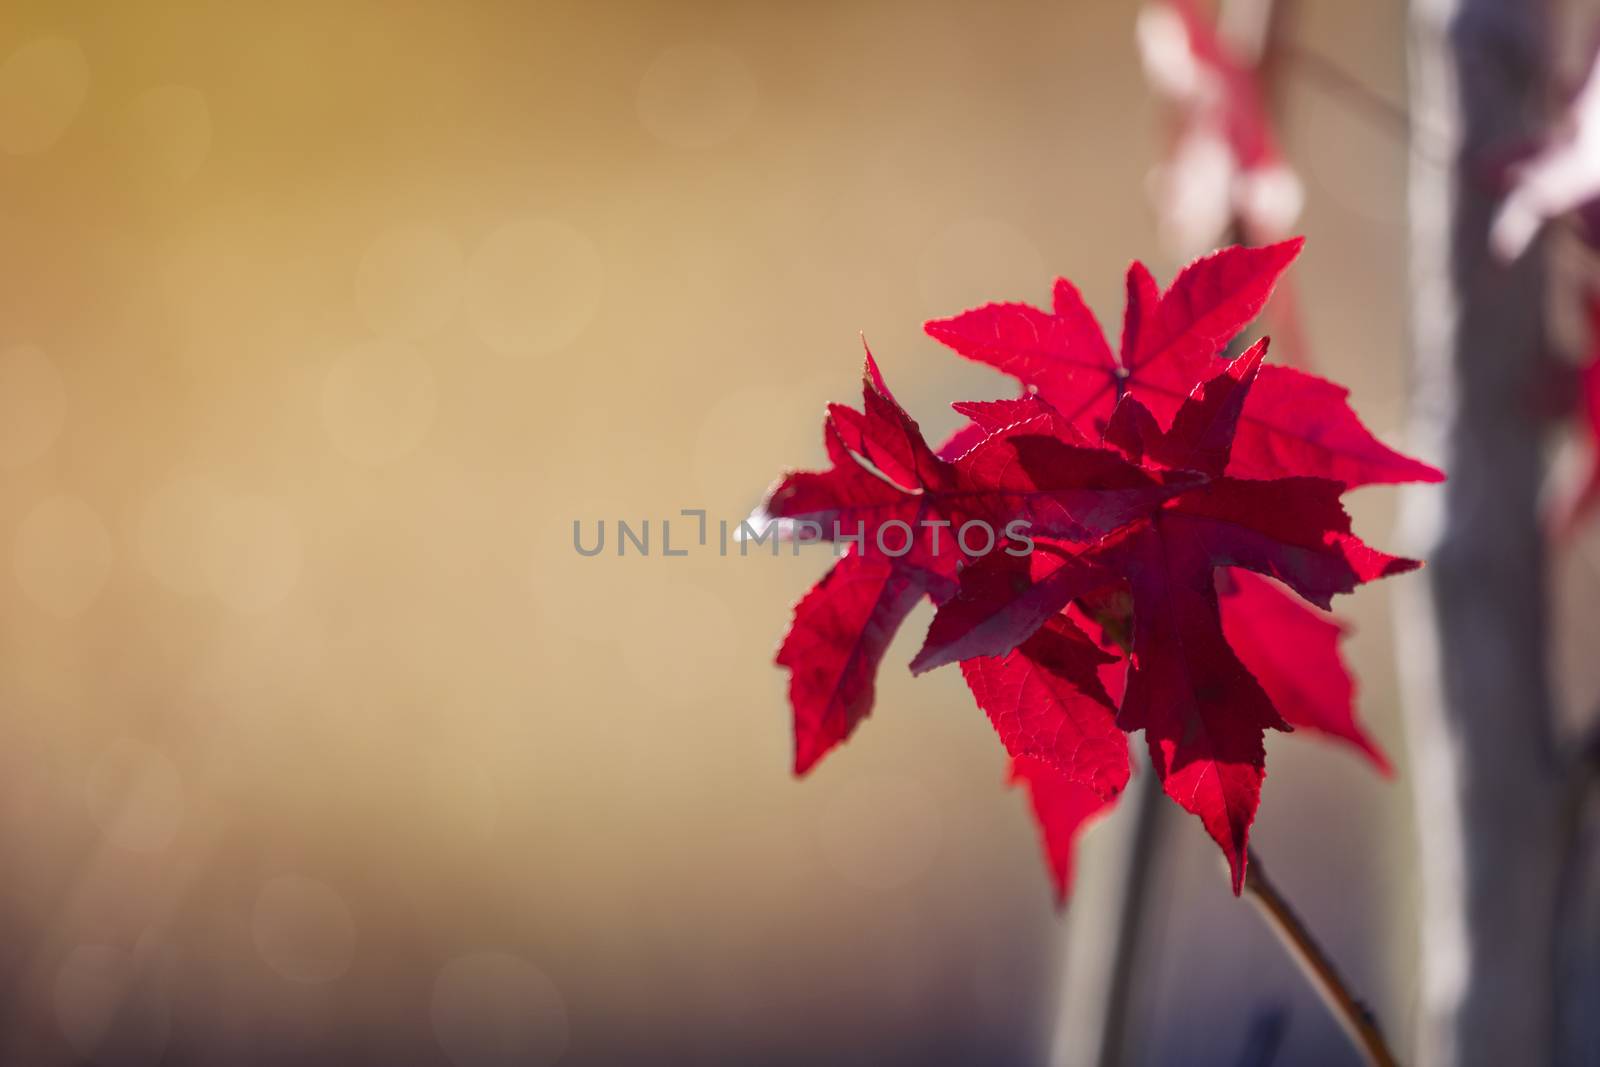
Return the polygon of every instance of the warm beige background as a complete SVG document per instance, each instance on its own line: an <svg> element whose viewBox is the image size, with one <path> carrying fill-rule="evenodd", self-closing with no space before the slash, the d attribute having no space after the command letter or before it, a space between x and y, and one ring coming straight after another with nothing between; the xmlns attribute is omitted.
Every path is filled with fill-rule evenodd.
<svg viewBox="0 0 1600 1067"><path fill-rule="evenodd" d="M864 330L898 393L934 434L954 425L946 403L1008 389L920 335L921 320L991 298L1044 299L1055 272L1075 277L1108 322L1120 314L1122 266L1139 255L1168 273L1142 189L1160 138L1132 48L1132 5L1124 2L721 4L172 4L12 1L0 19L0 524L8 554L0 591L0 1013L6 1062L410 1063L1037 1062L1049 1037L1060 934L1021 798L1002 789L1003 754L952 670L913 683L904 671L923 613L889 657L874 718L803 785L790 780L783 676L768 664L790 602L826 567L826 559L578 559L571 520L655 519L695 505L736 521L782 466L818 462L821 405L853 396ZM1348 383L1367 422L1398 442L1404 361L1403 144L1313 82L1291 75L1285 97L1290 151L1309 184L1308 252L1296 274L1319 367ZM1408 795L1339 750L1275 738L1258 843L1403 1045L1414 1003ZM1146 1062L1237 1063L1253 1021L1289 1006L1288 1062L1351 1062L1335 1030L1246 907L1227 895L1213 849L1193 819L1175 822L1144 1015ZM1306 4L1295 35L1391 98L1403 99L1402 4ZM1366 717L1403 767L1384 590L1349 602ZM1391 544L1392 490L1356 496L1357 524Z"/></svg>

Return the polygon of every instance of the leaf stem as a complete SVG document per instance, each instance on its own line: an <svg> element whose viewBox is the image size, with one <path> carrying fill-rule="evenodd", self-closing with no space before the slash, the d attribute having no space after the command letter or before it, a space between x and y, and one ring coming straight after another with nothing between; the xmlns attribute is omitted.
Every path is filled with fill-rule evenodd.
<svg viewBox="0 0 1600 1067"><path fill-rule="evenodd" d="M1268 876L1258 856L1252 848L1248 854L1244 891L1259 908L1266 921L1346 1031L1352 1042L1374 1067L1394 1067L1397 1063L1371 1011L1355 996L1327 954Z"/></svg>

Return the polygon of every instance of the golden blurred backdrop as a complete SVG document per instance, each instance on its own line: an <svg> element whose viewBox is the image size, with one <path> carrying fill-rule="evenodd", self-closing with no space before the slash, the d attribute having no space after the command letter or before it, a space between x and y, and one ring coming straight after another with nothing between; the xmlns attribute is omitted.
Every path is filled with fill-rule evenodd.
<svg viewBox="0 0 1600 1067"><path fill-rule="evenodd" d="M659 519L693 507L736 522L781 468L819 462L821 405L854 394L863 330L900 397L935 435L955 425L947 402L1009 390L921 335L920 322L992 298L1043 300L1055 273L1076 279L1107 322L1120 312L1122 267L1137 255L1167 272L1143 188L1161 137L1134 57L1131 3L452 3L417 0L279 4L8 0L0 28L0 521L10 558L0 582L0 832L8 861L0 893L0 1053L8 1063L1038 1063L1050 1039L1062 936L1022 798L1003 788L1004 754L953 671L908 678L919 613L887 659L874 717L804 783L791 779L784 676L769 663L791 603L826 566L825 549L794 557L579 558L571 522ZM1290 80L1284 98L1289 152L1309 183L1308 252L1295 272L1320 368L1347 383L1369 424L1399 442L1405 356L1403 144L1314 85ZM1259 847L1395 1032L1406 1033L1413 999L1409 797L1342 751L1274 737ZM1335 1029L1246 906L1232 899L1198 823L1180 821L1164 858L1158 944L1139 1002L1147 1062L1236 1063L1263 1011L1290 1010L1289 1062L1350 1062ZM1402 4L1304 5L1295 32L1391 98L1404 98ZM1384 589L1347 603L1366 719L1404 769ZM1391 544L1392 492L1357 494L1357 526Z"/></svg>

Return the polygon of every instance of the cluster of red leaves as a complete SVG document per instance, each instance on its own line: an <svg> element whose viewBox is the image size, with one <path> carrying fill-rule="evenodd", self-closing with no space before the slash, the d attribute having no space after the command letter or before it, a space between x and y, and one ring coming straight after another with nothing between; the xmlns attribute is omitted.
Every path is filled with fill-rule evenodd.
<svg viewBox="0 0 1600 1067"><path fill-rule="evenodd" d="M956 662L1012 759L1012 779L1028 786L1060 897L1069 884L1072 842L1084 822L1112 804L1130 777L1127 733L1141 729L1167 795L1199 818L1229 859L1236 893L1244 878L1247 840L1264 776L1263 731L1301 727L1347 740L1386 770L1385 760L1354 720L1352 685L1337 653L1341 627L1324 614L1333 595L1418 565L1369 548L1354 536L1339 497L1348 488L1369 483L1441 480L1440 472L1386 448L1359 423L1339 386L1290 368L1264 365L1265 339L1231 362L1224 349L1257 315L1302 242L1262 248L1229 248L1186 267L1164 293L1139 262L1127 272L1127 309L1116 353L1072 284L1058 279L1050 312L1019 304L993 304L926 325L927 333L967 357L993 365L1023 382L1018 399L954 405L971 422L936 451L891 395L869 353L862 410L831 405L823 428L831 469L788 474L773 487L762 510L769 519L818 524L824 536L860 530L830 571L799 603L776 660L791 672L796 772L803 774L852 731L871 708L877 667L900 624L925 595L938 607L913 672ZM1033 549L1006 538L978 553L951 534L976 519L997 530L1026 519Z"/></svg>

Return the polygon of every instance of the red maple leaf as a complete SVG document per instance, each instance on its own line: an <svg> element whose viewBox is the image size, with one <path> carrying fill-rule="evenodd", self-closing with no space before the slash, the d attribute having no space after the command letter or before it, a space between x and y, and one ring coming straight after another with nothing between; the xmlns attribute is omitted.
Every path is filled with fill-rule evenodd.
<svg viewBox="0 0 1600 1067"><path fill-rule="evenodd" d="M1010 771L1010 782L1026 788L1045 852L1058 905L1064 903L1070 891L1073 871L1073 856L1077 837L1088 823L1110 809L1114 801L1091 788L1066 776L1042 761L1030 758L1013 759Z"/></svg>
<svg viewBox="0 0 1600 1067"><path fill-rule="evenodd" d="M1102 651L1066 616L1058 613L1015 649L1000 657L974 657L963 662L961 669L979 707L986 712L1010 755L1039 761L1109 800L1119 794L1129 778L1128 742L1115 722L1115 705L1100 684L1097 672L1101 665L1118 659Z"/></svg>
<svg viewBox="0 0 1600 1067"><path fill-rule="evenodd" d="M791 671L790 698L794 716L794 768L797 775L807 772L827 751L845 739L872 708L878 664L900 626L926 590L916 573L884 561L867 561L856 551L843 556L829 573L796 604L793 622L775 661Z"/></svg>
<svg viewBox="0 0 1600 1067"><path fill-rule="evenodd" d="M1019 305L992 305L928 328L966 354L1001 365L1033 388L1020 399L956 405L971 424L936 454L890 394L869 354L863 410L831 407L824 432L833 466L826 472L788 474L771 490L764 512L785 523L857 523L864 535L799 605L778 661L790 670L798 773L843 739L870 709L876 669L896 629L922 595L938 605L913 671L956 662L1013 761L1013 780L1027 785L1059 893L1065 894L1075 834L1122 791L1130 772L1125 733L1141 729L1166 793L1200 820L1228 857L1238 892L1264 774L1264 730L1303 727L1356 744L1383 770L1388 764L1354 720L1352 686L1337 653L1341 625L1322 615L1335 595L1418 565L1369 548L1353 535L1340 499L1349 482L1401 473L1435 480L1439 473L1388 450L1367 435L1351 450L1350 426L1364 435L1338 388L1304 376L1286 379L1301 412L1298 450L1278 441L1274 423L1252 415L1254 399L1273 376L1263 364L1265 340L1230 362L1219 353L1256 313L1299 242L1262 249L1229 249L1187 268L1165 295L1135 263L1120 356L1114 356L1072 286L1059 281L1053 315ZM950 535L969 521L1006 531L979 548ZM894 520L911 527L898 554L874 544L874 533ZM1308 476L1302 467L1342 470L1349 478Z"/></svg>
<svg viewBox="0 0 1600 1067"><path fill-rule="evenodd" d="M1258 315L1281 274L1301 251L1302 239L1261 248L1229 247L1187 266L1163 294L1144 265L1135 261L1127 272L1127 301L1120 352L1115 355L1075 287L1064 279L1056 280L1052 312L1017 303L995 303L924 326L927 333L966 357L998 367L1034 390L1088 437L1097 437L1121 395L1133 395L1159 419L1170 419L1196 382L1217 371L1221 351ZM1440 471L1385 447L1360 422L1347 403L1347 389L1289 367L1266 366L1246 403L1233 445L1231 473L1244 478L1269 478L1299 474L1331 479L1353 488L1364 484L1443 480Z"/></svg>

